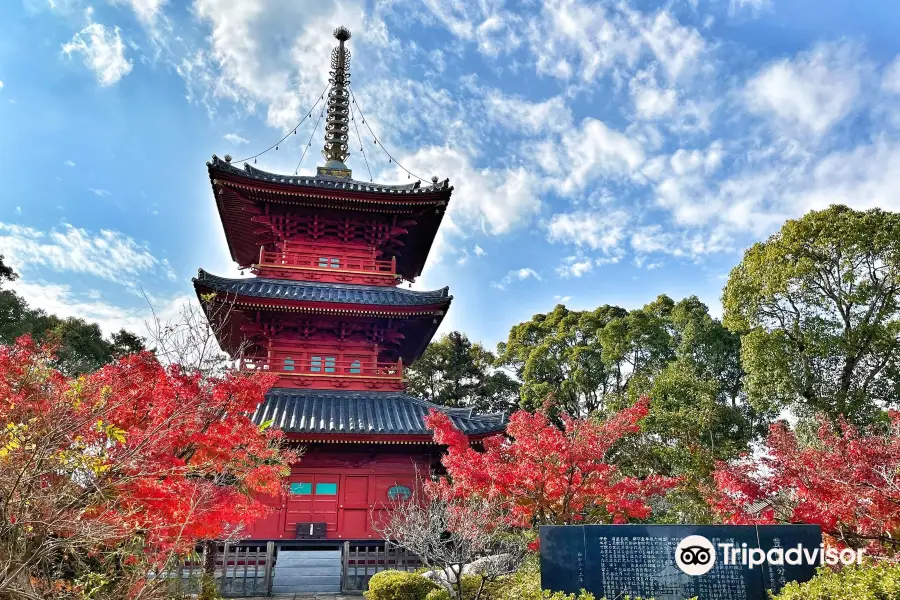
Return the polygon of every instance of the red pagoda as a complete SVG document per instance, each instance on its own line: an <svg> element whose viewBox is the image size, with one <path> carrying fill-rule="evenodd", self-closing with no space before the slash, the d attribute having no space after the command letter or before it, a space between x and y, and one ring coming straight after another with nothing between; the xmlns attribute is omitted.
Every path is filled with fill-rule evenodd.
<svg viewBox="0 0 900 600"><path fill-rule="evenodd" d="M433 291L415 291L398 287L419 277L454 188L434 177L431 184L388 185L354 180L347 164L351 111L346 28L334 32L339 44L332 53L331 86L327 97L324 162L314 177L271 174L246 164L241 169L215 156L207 165L215 199L233 261L256 277L228 279L200 271L193 285L217 331L221 347L247 369L265 370L280 377L253 418L283 429L291 441L306 448L301 461L292 467L286 498L270 499L277 510L249 531L249 539L297 543L372 540L379 538L371 524L371 514L385 508L392 498L409 493L418 471L426 475L441 457L423 420L431 409L443 410L473 440L503 429L504 414L478 415L467 409L444 409L405 393L404 368L418 358L428 344L452 303L447 287ZM229 303L229 311L212 311L213 298Z"/></svg>

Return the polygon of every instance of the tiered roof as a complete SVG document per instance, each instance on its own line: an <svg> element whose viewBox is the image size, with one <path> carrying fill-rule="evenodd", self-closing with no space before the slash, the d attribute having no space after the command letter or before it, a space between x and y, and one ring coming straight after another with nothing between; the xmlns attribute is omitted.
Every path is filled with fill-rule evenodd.
<svg viewBox="0 0 900 600"><path fill-rule="evenodd" d="M431 436L431 432L425 423L425 418L431 410L438 410L448 415L459 430L470 436L486 435L502 430L506 422L506 413L480 415L469 409L453 409L433 404L404 393L394 392L363 392L272 389L254 416L256 423L271 422L293 437L311 434L325 434L348 437L356 435L386 435Z"/></svg>
<svg viewBox="0 0 900 600"><path fill-rule="evenodd" d="M300 328L316 329L321 321L371 328L393 344L387 354L399 363L396 371L356 362L351 373L305 372L287 358L272 359L270 346L256 348L264 353L250 360L264 368L278 369L299 388L273 388L253 416L257 423L272 422L298 441L376 441L388 443L429 443L432 435L424 421L430 410L444 411L464 434L477 437L503 430L506 414L476 415L472 410L443 408L404 393L382 389L385 377L397 377L394 389L402 389L402 367L419 357L438 327L451 302L450 290L416 291L394 287L402 279L411 280L420 275L453 191L448 179L392 185L355 180L346 164L352 111L349 84L349 31L341 27L333 33L340 43L332 54L324 149L326 163L312 176L274 174L246 164L241 168L215 155L206 166L232 258L242 267L267 276L251 278L223 278L200 270L193 282L204 309L211 310L210 292L231 305L217 332L222 348L235 355L249 336L271 336L260 333L268 323L275 332ZM341 261L323 280L321 261ZM317 385L346 388L353 377L363 382L345 390L313 389ZM336 247L348 249L343 259L323 258ZM301 263L299 248L312 255L315 264ZM341 280L341 268L357 277L354 284L332 282L354 280L348 275ZM346 264L368 252L361 267ZM381 330L393 327L389 337ZM283 273L291 278L273 278Z"/></svg>
<svg viewBox="0 0 900 600"><path fill-rule="evenodd" d="M403 245L397 256L397 272L406 279L411 280L420 275L453 190L448 179L439 182L434 177L431 185L421 185L419 181L409 184L395 185L365 182L326 174L311 176L293 176L268 173L246 164L240 169L214 155L207 165L218 209L232 258L241 266L249 266L258 259L260 246L274 242L270 232L253 220L273 210L290 211L305 208L332 210L347 214L358 214L360 218L379 217L392 224L392 231Z"/></svg>
<svg viewBox="0 0 900 600"><path fill-rule="evenodd" d="M228 279L210 274L200 268L197 277L193 279L198 295L211 291L233 294L239 298L251 298L294 301L298 302L324 304L348 304L385 307L414 307L433 306L445 312L452 299L448 287L433 291L418 291L394 287L347 284L308 282L257 277Z"/></svg>

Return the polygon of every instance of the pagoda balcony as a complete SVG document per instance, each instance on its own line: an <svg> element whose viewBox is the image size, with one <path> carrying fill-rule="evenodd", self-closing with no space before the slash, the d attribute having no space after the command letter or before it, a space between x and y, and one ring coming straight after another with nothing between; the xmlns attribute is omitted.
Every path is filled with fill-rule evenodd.
<svg viewBox="0 0 900 600"><path fill-rule="evenodd" d="M400 277L397 273L396 256L389 260L377 260L371 257L350 255L325 248L318 252L288 250L282 251L260 251L259 261L250 267L252 272L258 276L283 279L319 281L323 282L394 286L400 282Z"/></svg>
<svg viewBox="0 0 900 600"><path fill-rule="evenodd" d="M285 358L249 357L240 361L240 369L248 371L259 371L279 375L280 379L276 386L285 387L372 389L386 388L397 389L405 389L404 366L401 359L395 362L379 362L359 360L335 360L330 357L317 357L312 360Z"/></svg>

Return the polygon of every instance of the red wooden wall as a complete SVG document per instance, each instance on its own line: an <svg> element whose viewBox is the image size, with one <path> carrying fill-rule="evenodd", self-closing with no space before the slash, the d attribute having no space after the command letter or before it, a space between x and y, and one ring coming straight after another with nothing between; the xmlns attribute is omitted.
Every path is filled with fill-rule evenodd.
<svg viewBox="0 0 900 600"><path fill-rule="evenodd" d="M390 506L388 490L397 484L413 490L418 470L420 477L427 477L431 458L429 454L377 453L354 453L321 451L304 458L292 467L288 482L289 491L280 498L262 499L275 509L272 514L256 523L248 533L247 539L285 540L296 539L296 523L301 522L326 522L327 539L358 540L381 538L372 527L372 518L379 519L382 512Z"/></svg>

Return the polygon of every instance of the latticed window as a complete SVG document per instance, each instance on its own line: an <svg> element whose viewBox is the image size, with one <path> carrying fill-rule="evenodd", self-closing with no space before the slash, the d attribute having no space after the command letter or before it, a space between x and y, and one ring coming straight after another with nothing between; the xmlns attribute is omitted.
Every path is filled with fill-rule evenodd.
<svg viewBox="0 0 900 600"><path fill-rule="evenodd" d="M332 268L336 269L340 268L340 259L338 258L320 257L319 259L318 266L321 268Z"/></svg>
<svg viewBox="0 0 900 600"><path fill-rule="evenodd" d="M286 357L283 361L283 369L286 371L293 371L295 367L295 363L293 359L290 357Z"/></svg>
<svg viewBox="0 0 900 600"><path fill-rule="evenodd" d="M335 371L336 361L335 357L325 357L324 361L325 363L325 373L334 373Z"/></svg>
<svg viewBox="0 0 900 600"><path fill-rule="evenodd" d="M361 363L359 360L355 360L351 363L349 371L352 374L357 374L361 373Z"/></svg>
<svg viewBox="0 0 900 600"><path fill-rule="evenodd" d="M322 356L312 356L310 360L310 372L321 372L322 368Z"/></svg>

